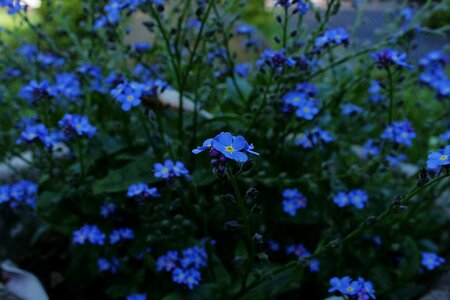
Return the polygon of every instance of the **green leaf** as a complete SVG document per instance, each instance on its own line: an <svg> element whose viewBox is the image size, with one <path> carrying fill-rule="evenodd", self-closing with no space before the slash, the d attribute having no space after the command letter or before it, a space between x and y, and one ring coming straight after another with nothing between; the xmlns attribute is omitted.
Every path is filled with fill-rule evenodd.
<svg viewBox="0 0 450 300"><path fill-rule="evenodd" d="M266 280L260 283L256 286L244 294L242 297L238 298L240 300L248 300L271 299L286 292L300 287L300 282L303 276L303 269L298 267L294 267L281 272Z"/></svg>
<svg viewBox="0 0 450 300"><path fill-rule="evenodd" d="M253 88L245 79L236 77L235 80L236 84L233 82L233 78L227 78L227 87L229 91L233 101L241 104L242 106L241 100L241 96L243 97L245 101L248 100L248 99L251 94L253 90ZM236 85L237 85L238 88L241 94L240 95L237 89L236 90Z"/></svg>
<svg viewBox="0 0 450 300"><path fill-rule="evenodd" d="M131 184L134 184L142 181L148 184L158 181L158 179L153 176L152 168L153 162L149 159L145 159L141 157L137 157L137 159L121 168L115 170L111 170L106 177L97 181L93 186L93 190L94 194L113 193L122 192L126 191Z"/></svg>
<svg viewBox="0 0 450 300"><path fill-rule="evenodd" d="M400 264L398 270L399 275L405 280L413 278L419 273L421 261L421 257L420 252L415 241L410 237L405 237L402 244L405 255Z"/></svg>

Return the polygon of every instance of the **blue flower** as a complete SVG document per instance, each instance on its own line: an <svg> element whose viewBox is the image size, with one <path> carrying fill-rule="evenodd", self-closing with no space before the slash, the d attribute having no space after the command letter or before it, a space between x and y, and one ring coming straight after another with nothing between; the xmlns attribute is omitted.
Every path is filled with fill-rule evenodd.
<svg viewBox="0 0 450 300"><path fill-rule="evenodd" d="M341 106L341 114L344 116L351 116L359 114L365 111L364 110L362 107L349 103Z"/></svg>
<svg viewBox="0 0 450 300"><path fill-rule="evenodd" d="M305 100L300 101L296 110L296 116L307 120L311 120L315 117L314 116L318 114L319 110L320 101L313 100L309 99L310 100L303 99Z"/></svg>
<svg viewBox="0 0 450 300"><path fill-rule="evenodd" d="M395 121L390 125L387 126L381 136L382 139L387 139L399 144L403 144L409 147L412 145L412 140L417 136L413 129L410 122L406 120L402 121Z"/></svg>
<svg viewBox="0 0 450 300"><path fill-rule="evenodd" d="M32 181L26 180L21 180L11 186L10 185L9 194L10 200L14 200L9 204L14 207L20 204L24 204L34 208L36 205L38 189L38 185Z"/></svg>
<svg viewBox="0 0 450 300"><path fill-rule="evenodd" d="M450 142L450 129L448 130L440 135L439 134L439 139L444 142L448 142L446 143Z"/></svg>
<svg viewBox="0 0 450 300"><path fill-rule="evenodd" d="M298 210L302 208L305 208L307 204L307 200L305 196L299 192L299 190L295 188L296 189L288 189L284 190L283 195L284 199L282 203L284 212L292 216L295 216Z"/></svg>
<svg viewBox="0 0 450 300"><path fill-rule="evenodd" d="M331 278L329 282L330 286L328 292L332 293L334 292L338 292L344 295L352 296L357 295L357 299L360 300L376 299L375 295L375 291L374 291L372 282L364 280L363 278L359 277L358 280L353 281L349 276L346 276L341 278L335 277Z"/></svg>
<svg viewBox="0 0 450 300"><path fill-rule="evenodd" d="M267 243L270 251L276 252L280 250L280 248L281 248L279 243L271 239L267 240Z"/></svg>
<svg viewBox="0 0 450 300"><path fill-rule="evenodd" d="M177 268L173 271L172 276L172 280L177 283L187 285L188 288L192 290L195 286L199 284L202 278L201 279L201 274L198 270L194 268L186 269Z"/></svg>
<svg viewBox="0 0 450 300"><path fill-rule="evenodd" d="M396 155L387 155L386 157L386 161L392 166L397 166L402 162L408 161L407 160L407 158L405 154L400 153Z"/></svg>
<svg viewBox="0 0 450 300"><path fill-rule="evenodd" d="M341 207L345 207L349 205L350 205L350 200L348 195L344 192L340 192L335 196L333 197L333 201L337 206Z"/></svg>
<svg viewBox="0 0 450 300"><path fill-rule="evenodd" d="M126 297L126 300L147 300L147 298L146 294L131 294Z"/></svg>
<svg viewBox="0 0 450 300"><path fill-rule="evenodd" d="M115 244L119 242L120 241L129 240L134 238L134 232L132 229L128 228L123 228L115 230L110 234L109 239L110 244Z"/></svg>
<svg viewBox="0 0 450 300"><path fill-rule="evenodd" d="M176 251L168 251L166 254L159 257L156 262L157 271L159 272L163 270L169 272L173 270L177 267L178 257L178 252Z"/></svg>
<svg viewBox="0 0 450 300"><path fill-rule="evenodd" d="M56 75L55 85L49 87L48 92L52 97L58 98L67 99L71 101L75 101L78 100L82 93L81 90L81 86L78 78L75 74L69 73L61 73Z"/></svg>
<svg viewBox="0 0 450 300"><path fill-rule="evenodd" d="M381 90L381 86L379 82L375 80L372 80L370 86L368 90L370 96L368 100L369 102L374 103L382 102L385 100L385 96L380 94Z"/></svg>
<svg viewBox="0 0 450 300"><path fill-rule="evenodd" d="M248 160L248 156L242 151L246 151L249 147L249 146L244 137L240 136L234 137L230 133L226 132L222 132L212 140L212 147L221 153L226 157L230 159L234 160L238 162L244 162Z"/></svg>
<svg viewBox="0 0 450 300"><path fill-rule="evenodd" d="M50 53L38 53L37 57L37 61L41 63L41 66L45 68L50 67L56 67L58 68L63 66L65 62L63 58L57 57L53 55Z"/></svg>
<svg viewBox="0 0 450 300"><path fill-rule="evenodd" d="M241 64L236 64L234 68L234 72L241 77L245 77L244 78L248 77L249 74L252 68L252 65L249 63L239 63Z"/></svg>
<svg viewBox="0 0 450 300"><path fill-rule="evenodd" d="M140 199L145 199L149 197L160 197L159 192L158 194L157 188L151 188L147 185L143 183L139 183L131 185L128 189L127 196L128 197L137 197Z"/></svg>
<svg viewBox="0 0 450 300"><path fill-rule="evenodd" d="M104 203L100 208L100 215L106 218L112 213L116 211L117 207L118 206L113 203Z"/></svg>
<svg viewBox="0 0 450 300"><path fill-rule="evenodd" d="M287 56L284 49L279 51L274 51L267 49L263 51L261 59L257 60L257 65L262 69L266 66L268 66L279 74L282 71L284 67L292 67L296 65L296 61L294 59Z"/></svg>
<svg viewBox="0 0 450 300"><path fill-rule="evenodd" d="M301 148L309 149L315 147L313 146L329 143L333 141L333 138L329 132L320 128L316 127L311 130L304 133L298 135L296 141L296 145L303 147Z"/></svg>
<svg viewBox="0 0 450 300"><path fill-rule="evenodd" d="M358 292L358 300L376 299L375 292L373 287L373 283L364 279L361 277L359 277L358 280L359 283L361 288L360 289Z"/></svg>
<svg viewBox="0 0 450 300"><path fill-rule="evenodd" d="M0 187L0 204L8 202L10 199L10 187L7 185L3 185L1 186Z"/></svg>
<svg viewBox="0 0 450 300"><path fill-rule="evenodd" d="M130 83L123 83L119 84L116 88L111 91L111 95L121 104L122 110L129 111L133 107L135 107L141 104L141 98L143 91L143 85L136 82Z"/></svg>
<svg viewBox="0 0 450 300"><path fill-rule="evenodd" d="M378 68L387 68L390 66L394 65L408 69L412 69L412 66L406 62L407 57L406 53L400 53L394 50L388 48L384 50L374 53L371 55L374 60L375 61Z"/></svg>
<svg viewBox="0 0 450 300"><path fill-rule="evenodd" d="M309 268L310 272L319 272L320 270L320 261L316 259L311 259L309 263Z"/></svg>
<svg viewBox="0 0 450 300"><path fill-rule="evenodd" d="M1 0L0 3L0 8L7 8L8 10L8 14L13 15L23 10L27 10L26 9L27 6L22 3L21 1L15 0Z"/></svg>
<svg viewBox="0 0 450 300"><path fill-rule="evenodd" d="M198 268L206 266L208 257L207 254L206 249L197 245L194 246L186 249L182 251L182 257L180 260L180 262L183 268L187 268L191 266L192 266L198 269Z"/></svg>
<svg viewBox="0 0 450 300"><path fill-rule="evenodd" d="M364 144L363 157L366 158L378 156L380 152L380 149L379 144L372 139L368 139Z"/></svg>
<svg viewBox="0 0 450 300"><path fill-rule="evenodd" d="M87 225L89 224L85 225L81 228L80 229L73 232L73 239L74 243L82 245L88 242L94 245L104 245L104 241L106 237L106 235L100 231L100 229L95 225Z"/></svg>
<svg viewBox="0 0 450 300"><path fill-rule="evenodd" d="M97 262L98 267L101 272L109 271L114 274L117 273L117 270L120 266L120 261L116 258L112 258L111 261L108 260L104 258L99 258Z"/></svg>
<svg viewBox="0 0 450 300"><path fill-rule="evenodd" d="M19 97L20 97L26 100L31 104L33 105L49 98L50 98L49 88L51 83L47 80L46 80L39 82L35 80L31 80L29 84L22 87L19 92Z"/></svg>
<svg viewBox="0 0 450 300"><path fill-rule="evenodd" d="M286 247L286 253L288 254L292 254L300 258L310 257L311 255L311 254L302 244L298 244L296 245L291 245Z"/></svg>
<svg viewBox="0 0 450 300"><path fill-rule="evenodd" d="M18 144L21 144L23 142L27 142L40 141L42 142L49 133L48 129L42 124L39 124L35 125L31 125L27 126L23 132L22 132L20 137L17 141Z"/></svg>
<svg viewBox="0 0 450 300"><path fill-rule="evenodd" d="M316 50L321 50L326 47L331 46L344 44L342 45L348 45L350 36L349 35L344 28L335 28L337 29L332 29L328 30L322 35L320 36L316 39L315 44Z"/></svg>
<svg viewBox="0 0 450 300"><path fill-rule="evenodd" d="M147 51L151 49L152 47L150 43L146 42L136 42L134 45L134 50L139 53L142 53Z"/></svg>
<svg viewBox="0 0 450 300"><path fill-rule="evenodd" d="M366 192L360 189L354 189L356 190L351 190L348 195L351 205L352 204L358 209L362 209L367 202L368 200L368 196Z"/></svg>
<svg viewBox="0 0 450 300"><path fill-rule="evenodd" d="M445 259L441 257L434 253L428 252L422 252L421 254L422 258L421 262L424 267L429 270L433 270L441 265L445 262Z"/></svg>
<svg viewBox="0 0 450 300"><path fill-rule="evenodd" d="M75 135L81 136L85 136L91 138L97 133L97 129L89 123L89 121L87 117L77 115L73 114L65 114L61 120L58 123L65 135L65 139L68 140L72 139Z"/></svg>
<svg viewBox="0 0 450 300"><path fill-rule="evenodd" d="M436 152L431 152L428 156L427 164L427 168L433 170L438 168L442 166L445 166L450 165L450 144L443 149L440 150Z"/></svg>
<svg viewBox="0 0 450 300"><path fill-rule="evenodd" d="M255 29L251 26L247 24L245 24L237 26L236 30L236 34L239 35L244 35L251 36L255 31Z"/></svg>
<svg viewBox="0 0 450 300"><path fill-rule="evenodd" d="M182 162L178 161L174 163L172 160L167 160L163 163L165 164L159 163L155 163L154 166L154 176L158 178L169 179L175 177L180 177L185 176L188 180L189 178L189 172L186 168Z"/></svg>

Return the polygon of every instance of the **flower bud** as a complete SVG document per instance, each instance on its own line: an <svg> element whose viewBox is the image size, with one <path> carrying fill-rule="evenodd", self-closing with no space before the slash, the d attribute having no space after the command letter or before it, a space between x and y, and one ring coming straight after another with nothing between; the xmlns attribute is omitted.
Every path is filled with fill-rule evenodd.
<svg viewBox="0 0 450 300"><path fill-rule="evenodd" d="M251 199L256 199L258 197L259 193L259 191L255 188L251 187L253 188L249 188L246 192L246 197L250 198Z"/></svg>

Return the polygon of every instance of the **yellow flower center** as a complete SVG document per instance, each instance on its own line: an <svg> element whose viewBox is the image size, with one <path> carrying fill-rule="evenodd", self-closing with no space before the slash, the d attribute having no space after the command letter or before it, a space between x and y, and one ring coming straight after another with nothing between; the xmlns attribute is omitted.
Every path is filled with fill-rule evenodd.
<svg viewBox="0 0 450 300"><path fill-rule="evenodd" d="M448 155L442 155L440 158L441 161L444 161L448 159Z"/></svg>
<svg viewBox="0 0 450 300"><path fill-rule="evenodd" d="M304 106L303 111L306 113L310 112L310 108L309 107L305 107Z"/></svg>
<svg viewBox="0 0 450 300"><path fill-rule="evenodd" d="M349 288L348 286L346 290L350 292L352 292L354 290L353 287L349 286Z"/></svg>
<svg viewBox="0 0 450 300"><path fill-rule="evenodd" d="M133 101L134 97L131 95L130 94L127 98L128 103L129 102Z"/></svg>
<svg viewBox="0 0 450 300"><path fill-rule="evenodd" d="M79 124L75 126L78 128L76 129L81 129L81 125Z"/></svg>
<svg viewBox="0 0 450 300"><path fill-rule="evenodd" d="M167 173L168 172L168 168L163 168L162 171L162 173Z"/></svg>
<svg viewBox="0 0 450 300"><path fill-rule="evenodd" d="M354 198L355 203L356 202L360 202L361 198L360 200L360 196L359 198L358 196Z"/></svg>
<svg viewBox="0 0 450 300"><path fill-rule="evenodd" d="M225 151L230 152L228 153L232 153L236 150L231 146L226 146L225 149Z"/></svg>
<svg viewBox="0 0 450 300"><path fill-rule="evenodd" d="M294 97L293 100L295 102L299 102L300 98L298 97Z"/></svg>
<svg viewBox="0 0 450 300"><path fill-rule="evenodd" d="M178 171L179 169L179 168L175 166L174 168L173 166L173 170Z"/></svg>
<svg viewBox="0 0 450 300"><path fill-rule="evenodd" d="M28 137L31 139L33 139L36 135L33 133L29 133Z"/></svg>

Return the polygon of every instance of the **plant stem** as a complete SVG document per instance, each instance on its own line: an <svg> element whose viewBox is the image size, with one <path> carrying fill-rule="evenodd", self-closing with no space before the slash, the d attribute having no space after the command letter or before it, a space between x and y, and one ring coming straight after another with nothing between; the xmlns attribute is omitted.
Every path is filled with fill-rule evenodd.
<svg viewBox="0 0 450 300"><path fill-rule="evenodd" d="M389 83L388 89L389 105L388 120L388 124L392 124L394 112L393 113L394 107L394 94L393 79L393 75L391 71L388 66L388 68L386 68L388 76L388 85Z"/></svg>

